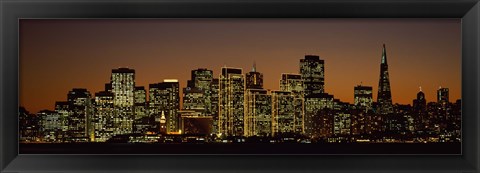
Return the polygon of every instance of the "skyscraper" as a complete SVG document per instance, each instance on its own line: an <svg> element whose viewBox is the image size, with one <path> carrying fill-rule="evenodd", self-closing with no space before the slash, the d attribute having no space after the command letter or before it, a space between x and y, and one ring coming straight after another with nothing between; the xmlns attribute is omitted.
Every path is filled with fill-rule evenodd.
<svg viewBox="0 0 480 173"><path fill-rule="evenodd" d="M114 117L115 119L113 101L114 101L113 97L113 93L106 91L101 91L96 93L95 94L95 98L94 107L95 113L92 121L94 128L94 134L95 142L104 142L111 138L115 134Z"/></svg>
<svg viewBox="0 0 480 173"><path fill-rule="evenodd" d="M385 44L383 44L382 59L381 57L380 74L379 83L377 100L378 108L378 112L381 114L388 114L393 113L393 109L391 92L388 68L387 57L386 51Z"/></svg>
<svg viewBox="0 0 480 173"><path fill-rule="evenodd" d="M272 135L276 135L288 133L295 133L295 111L296 109L294 104L295 96L291 92L285 91L272 91L271 95L272 99Z"/></svg>
<svg viewBox="0 0 480 173"><path fill-rule="evenodd" d="M258 73L256 69L256 65L254 62L254 64L251 71L247 73L246 74L245 81L245 85L246 89L263 89L263 74L259 72Z"/></svg>
<svg viewBox="0 0 480 173"><path fill-rule="evenodd" d="M305 129L305 134L310 137L316 138L317 137L323 137L331 135L333 127L333 111L335 103L333 95L330 95L326 93L322 93L318 94L313 94L305 97L305 123L304 121Z"/></svg>
<svg viewBox="0 0 480 173"><path fill-rule="evenodd" d="M316 55L305 55L305 58L300 60L300 73L304 82L304 88L305 96L316 93L324 93L324 60L322 60Z"/></svg>
<svg viewBox="0 0 480 173"><path fill-rule="evenodd" d="M427 113L427 102L425 98L425 96L420 87L420 91L417 94L416 100L415 98L413 101L413 111L415 127L416 131L425 130L425 126L428 126L430 120Z"/></svg>
<svg viewBox="0 0 480 173"><path fill-rule="evenodd" d="M68 127L69 125L68 136L69 137L68 141L75 142L87 142L90 140L90 136L92 131L92 127L91 120L93 111L91 101L91 96L90 92L86 89L80 88L73 88L68 94L67 99L68 97L69 108L72 113L71 114L68 119Z"/></svg>
<svg viewBox="0 0 480 173"><path fill-rule="evenodd" d="M187 87L183 88L183 108L181 109L188 110L193 110L198 112L205 116L207 115L209 116L213 113L212 106L212 89L213 71L204 68L200 68L191 71L191 79L187 81Z"/></svg>
<svg viewBox="0 0 480 173"><path fill-rule="evenodd" d="M162 83L150 84L149 94L150 96L150 108L151 116L155 116L156 125L158 125L160 121L162 111L164 112L166 119L166 133L178 133L180 129L179 128L179 119L178 112L180 108L179 83L177 79L165 79ZM156 129L161 129L159 128L153 127Z"/></svg>
<svg viewBox="0 0 480 173"><path fill-rule="evenodd" d="M354 87L354 105L359 107L363 109L366 112L372 108L373 101L372 92L372 87L370 86L366 86L358 85Z"/></svg>
<svg viewBox="0 0 480 173"><path fill-rule="evenodd" d="M414 113L419 114L424 114L426 111L426 101L424 92L420 89L420 90L417 94L416 100L415 98L413 101L413 109Z"/></svg>
<svg viewBox="0 0 480 173"><path fill-rule="evenodd" d="M245 115L244 113L245 136L271 136L271 120L272 122L271 113L272 113L271 106L271 96L268 91L263 89L263 74L257 71L255 62L251 71L245 74L246 78L245 81Z"/></svg>
<svg viewBox="0 0 480 173"><path fill-rule="evenodd" d="M214 78L212 81L211 88L212 93L211 94L211 99L212 111L213 127L212 132L216 134L218 134L218 130L219 112L219 80L218 78Z"/></svg>
<svg viewBox="0 0 480 173"><path fill-rule="evenodd" d="M304 82L301 75L299 74L290 74L284 73L281 75L280 86L280 90L283 91L289 91L295 94L298 94L303 95L304 89Z"/></svg>
<svg viewBox="0 0 480 173"><path fill-rule="evenodd" d="M182 110L190 110L195 111L204 115L206 114L206 107L205 103L206 99L204 98L205 94L206 93L202 90L198 88L192 87L187 87L183 89L183 103Z"/></svg>
<svg viewBox="0 0 480 173"><path fill-rule="evenodd" d="M54 111L47 110L43 110L39 112L38 111L37 116L40 117L40 131L42 132L41 137L42 138L44 142L62 142L62 139L58 137L60 137L62 130L62 122L59 114Z"/></svg>
<svg viewBox="0 0 480 173"><path fill-rule="evenodd" d="M266 90L262 89L247 89L245 95L245 136L270 136L272 131L271 125L272 119L272 107L271 100L272 102L271 96Z"/></svg>
<svg viewBox="0 0 480 173"><path fill-rule="evenodd" d="M64 101L60 101L55 103L55 111L60 117L61 123L63 127L62 128L61 137L63 142L68 139L68 132L69 128L68 123L70 115L74 112L70 111L69 104L68 102Z"/></svg>
<svg viewBox="0 0 480 173"><path fill-rule="evenodd" d="M39 141L40 123L40 117L34 114L30 114L24 107L20 107L19 110L19 138L20 142L37 142Z"/></svg>
<svg viewBox="0 0 480 173"><path fill-rule="evenodd" d="M338 112L334 114L334 126L333 124L334 129L333 130L333 134L338 135L349 135L351 131L351 117L349 113L339 112Z"/></svg>
<svg viewBox="0 0 480 173"><path fill-rule="evenodd" d="M134 107L135 119L139 119L144 117L147 116L146 99L146 92L145 87L141 86L137 86L134 90Z"/></svg>
<svg viewBox="0 0 480 173"><path fill-rule="evenodd" d="M111 86L113 95L114 115L114 129L115 127L114 135L128 134L132 133L134 114L133 108L134 104L135 76L135 70L127 68L112 69L111 80Z"/></svg>
<svg viewBox="0 0 480 173"><path fill-rule="evenodd" d="M437 91L437 102L440 103L448 103L449 101L449 89L447 88L438 87L440 88Z"/></svg>
<svg viewBox="0 0 480 173"><path fill-rule="evenodd" d="M191 71L191 79L187 81L187 86L184 90L184 104L186 103L187 105L196 104L196 111L201 111L202 115L206 115L210 116L214 111L212 107L212 89L213 71L203 68L199 68ZM191 106L184 107L184 109L189 109Z"/></svg>
<svg viewBox="0 0 480 173"><path fill-rule="evenodd" d="M293 96L294 97L292 105L294 110L294 128L296 133L304 133L304 119L305 115L304 110L304 105L305 101L304 96L304 84L300 74L287 74L283 73L281 77L280 84L280 91L283 91L290 92Z"/></svg>
<svg viewBox="0 0 480 173"><path fill-rule="evenodd" d="M219 81L220 94L219 95L219 111L218 132L226 136L243 136L244 132L244 77L242 73L242 69L238 68L222 67L220 76Z"/></svg>
<svg viewBox="0 0 480 173"><path fill-rule="evenodd" d="M211 83L213 79L213 71L205 68L197 68L199 69L192 70L191 73L191 79L187 82L187 86L191 87L195 87L203 90L207 90L211 87Z"/></svg>
<svg viewBox="0 0 480 173"><path fill-rule="evenodd" d="M441 124L441 128L442 130L444 129L446 125L448 120L451 119L451 104L449 101L449 90L450 89L446 88L439 87L439 88L437 91L437 98L438 110L437 121Z"/></svg>

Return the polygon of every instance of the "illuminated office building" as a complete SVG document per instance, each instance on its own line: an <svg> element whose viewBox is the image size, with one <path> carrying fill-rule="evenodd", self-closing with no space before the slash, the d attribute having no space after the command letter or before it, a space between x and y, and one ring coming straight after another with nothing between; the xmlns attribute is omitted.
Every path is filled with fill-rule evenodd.
<svg viewBox="0 0 480 173"><path fill-rule="evenodd" d="M437 121L440 127L440 130L444 130L446 127L450 122L446 122L450 119L452 119L451 104L449 101L449 90L450 89L446 88L439 87L439 88L437 91L437 102L438 106Z"/></svg>
<svg viewBox="0 0 480 173"><path fill-rule="evenodd" d="M300 60L300 73L304 82L304 92L306 96L313 94L320 93L324 93L324 60L322 60L316 55L305 55L305 58Z"/></svg>
<svg viewBox="0 0 480 173"><path fill-rule="evenodd" d="M92 122L94 127L94 142L104 142L111 138L115 133L114 118L116 117L114 114L114 107L113 103L114 101L113 97L114 97L113 93L107 91L103 91L95 93L94 114Z"/></svg>
<svg viewBox="0 0 480 173"><path fill-rule="evenodd" d="M195 111L201 113L205 115L206 111L206 103L205 105L206 100L204 96L205 96L205 94L204 90L197 88L193 87L187 87L183 89L183 105L182 109L185 110L190 110Z"/></svg>
<svg viewBox="0 0 480 173"><path fill-rule="evenodd" d="M437 91L437 103L441 103L439 104L445 103L449 103L449 90L448 88L444 88L440 87Z"/></svg>
<svg viewBox="0 0 480 173"><path fill-rule="evenodd" d="M47 110L43 110L39 112L38 111L37 116L40 117L40 131L42 132L41 137L43 142L63 142L59 138L60 135L62 131L62 125L60 117L61 116L54 111Z"/></svg>
<svg viewBox="0 0 480 173"><path fill-rule="evenodd" d="M218 78L214 78L212 81L211 86L212 95L211 96L211 102L212 108L211 106L212 113L211 113L213 120L213 130L212 128L213 133L217 134L219 133L218 130L219 112L219 80Z"/></svg>
<svg viewBox="0 0 480 173"><path fill-rule="evenodd" d="M305 134L310 137L319 137L328 136L331 132L332 125L333 121L333 112L335 105L333 96L326 93L322 93L318 94L314 94L310 95L305 98L305 123L304 121L305 129Z"/></svg>
<svg viewBox="0 0 480 173"><path fill-rule="evenodd" d="M245 88L248 89L263 89L263 74L259 72L256 71L256 64L254 64L251 71L247 73L246 72L245 79Z"/></svg>
<svg viewBox="0 0 480 173"><path fill-rule="evenodd" d="M304 84L300 74L282 74L280 82L280 91L285 91L290 92L292 93L294 97L293 104L295 109L294 112L294 124L295 132L298 133L304 133Z"/></svg>
<svg viewBox="0 0 480 173"><path fill-rule="evenodd" d="M211 88L211 83L213 79L213 72L214 71L203 68L199 68L191 71L191 79L187 82L187 86L191 87L195 87L203 90L207 90Z"/></svg>
<svg viewBox="0 0 480 173"><path fill-rule="evenodd" d="M146 92L145 87L141 86L137 86L134 90L134 109L135 119L139 119L148 116L146 98Z"/></svg>
<svg viewBox="0 0 480 173"><path fill-rule="evenodd" d="M151 116L155 117L156 125L160 123L159 122L161 117L161 112L163 111L166 117L166 129L167 133L178 133L179 129L179 119L178 112L180 108L179 83L177 79L165 79L162 83L150 84L149 94L149 98ZM156 129L160 129L155 127L154 127Z"/></svg>
<svg viewBox="0 0 480 173"><path fill-rule="evenodd" d="M267 93L267 90L261 89L247 89L245 95L245 136L270 136L272 132L272 101L271 95Z"/></svg>
<svg viewBox="0 0 480 173"><path fill-rule="evenodd" d="M23 143L36 142L40 141L39 137L40 129L40 121L39 117L35 114L30 114L25 108L21 107L19 109L19 141Z"/></svg>
<svg viewBox="0 0 480 173"><path fill-rule="evenodd" d="M351 109L351 110L343 112L344 113L350 113L351 130L351 134L354 135L367 134L367 124L370 123L368 118L368 113L372 113L370 112L365 112L364 110L360 109Z"/></svg>
<svg viewBox="0 0 480 173"><path fill-rule="evenodd" d="M271 115L272 111L271 106L271 95L266 92L268 91L263 89L263 74L257 71L255 62L251 71L245 74L245 87L246 91L244 101L245 99L245 112L244 116L245 136L270 136L272 130L271 123L272 119Z"/></svg>
<svg viewBox="0 0 480 173"><path fill-rule="evenodd" d="M300 74L289 74L283 73L285 74L282 74L280 82L280 90L283 91L288 91L293 93L294 94L303 94L304 90L304 83L302 78Z"/></svg>
<svg viewBox="0 0 480 173"><path fill-rule="evenodd" d="M383 44L382 59L381 57L380 74L378 92L377 99L378 109L377 111L381 114L389 114L393 113L393 109L391 92L389 76L387 58L385 44Z"/></svg>
<svg viewBox="0 0 480 173"><path fill-rule="evenodd" d="M295 110L297 109L294 104L295 96L291 92L285 91L271 91L272 103L272 135L277 135L285 133L295 133Z"/></svg>
<svg viewBox="0 0 480 173"><path fill-rule="evenodd" d="M212 91L213 71L204 68L200 68L191 71L191 79L187 83L187 87L183 89L188 93L186 95L184 91L184 99L187 98L187 105L191 105L183 108L188 108L192 106L196 107L196 111L199 111L199 108L202 107L202 114L210 116L213 113L217 111L213 110L212 99ZM195 106L190 104L196 104L199 104Z"/></svg>
<svg viewBox="0 0 480 173"><path fill-rule="evenodd" d="M222 67L219 82L219 111L218 132L225 136L244 136L244 77L242 73L242 69L236 68Z"/></svg>
<svg viewBox="0 0 480 173"><path fill-rule="evenodd" d="M339 112L338 112L334 114L334 126L333 133L336 135L348 135L350 134L351 126L351 117L349 113Z"/></svg>
<svg viewBox="0 0 480 173"><path fill-rule="evenodd" d="M452 105L452 118L451 118L448 120L452 123L449 123L449 132L450 130L452 134L452 138L459 142L461 141L461 135L462 127L461 129L462 123L462 117L461 110L462 104L460 99L458 99Z"/></svg>
<svg viewBox="0 0 480 173"><path fill-rule="evenodd" d="M120 68L118 69L113 69L111 76L111 89L114 96L113 98L114 110L114 125L115 129L114 131L114 135L130 134L133 130L133 120L135 117L133 108L135 99L134 95L135 85L135 70L127 68Z"/></svg>
<svg viewBox="0 0 480 173"><path fill-rule="evenodd" d="M71 113L68 119L68 127L69 125L68 133L68 137L69 137L68 141L73 142L88 142L90 139L90 135L93 134L91 120L93 113L92 105L91 100L91 96L90 92L85 89L81 88L75 88L68 93L68 98L69 108Z"/></svg>
<svg viewBox="0 0 480 173"><path fill-rule="evenodd" d="M61 131L60 138L64 141L68 139L68 132L69 128L68 123L70 115L74 112L70 111L69 104L69 103L65 101L55 102L55 111L60 117L59 116L62 126Z"/></svg>
<svg viewBox="0 0 480 173"><path fill-rule="evenodd" d="M366 86L358 85L354 87L354 105L365 110L365 112L372 109L373 100L372 91L372 87L370 86Z"/></svg>
<svg viewBox="0 0 480 173"><path fill-rule="evenodd" d="M425 130L425 125L427 125L429 123L429 119L427 115L427 100L426 102L424 91L423 93L420 87L420 91L417 94L417 98L413 100L413 109L414 119L415 129L418 131L423 130L421 131Z"/></svg>

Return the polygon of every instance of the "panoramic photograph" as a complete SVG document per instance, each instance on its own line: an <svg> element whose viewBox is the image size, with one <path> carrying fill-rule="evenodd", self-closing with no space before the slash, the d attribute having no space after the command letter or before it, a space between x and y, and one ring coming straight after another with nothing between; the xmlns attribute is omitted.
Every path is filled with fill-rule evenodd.
<svg viewBox="0 0 480 173"><path fill-rule="evenodd" d="M461 154L462 131L461 72L461 19L19 19L19 154Z"/></svg>

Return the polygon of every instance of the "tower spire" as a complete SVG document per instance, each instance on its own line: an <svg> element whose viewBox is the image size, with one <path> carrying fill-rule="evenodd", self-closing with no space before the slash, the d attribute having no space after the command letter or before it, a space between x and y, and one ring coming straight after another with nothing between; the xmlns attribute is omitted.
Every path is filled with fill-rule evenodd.
<svg viewBox="0 0 480 173"><path fill-rule="evenodd" d="M377 100L379 112L382 114L388 114L393 112L393 108L392 101L390 84L389 77L388 66L387 61L385 44L383 44L382 57L380 67L380 76L379 83Z"/></svg>
<svg viewBox="0 0 480 173"><path fill-rule="evenodd" d="M251 71L253 72L256 72L256 62L254 60L252 69Z"/></svg>
<svg viewBox="0 0 480 173"><path fill-rule="evenodd" d="M383 44L382 57L381 63L383 64L387 64L387 60L386 49L385 44Z"/></svg>

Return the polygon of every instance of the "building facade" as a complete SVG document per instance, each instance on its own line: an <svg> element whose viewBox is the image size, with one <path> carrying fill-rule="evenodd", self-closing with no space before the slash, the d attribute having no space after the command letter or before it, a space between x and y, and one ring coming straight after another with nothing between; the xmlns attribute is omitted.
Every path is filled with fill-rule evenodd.
<svg viewBox="0 0 480 173"><path fill-rule="evenodd" d="M92 120L92 123L94 127L94 142L104 142L111 138L115 133L116 129L114 125L114 121L116 117L114 114L115 113L114 108L114 96L112 92L103 91L95 93L94 106L94 116Z"/></svg>
<svg viewBox="0 0 480 173"><path fill-rule="evenodd" d="M155 116L155 125L157 126L160 120L162 111L163 111L166 117L166 133L178 133L179 129L179 117L178 112L180 108L179 83L177 79L165 79L162 83L150 84L149 94L150 96L149 104L151 116ZM155 127L154 127L156 129L160 129Z"/></svg>
<svg viewBox="0 0 480 173"><path fill-rule="evenodd" d="M385 45L386 44L383 44L383 48L381 61L380 68L380 74L378 91L377 100L378 107L377 109L378 113L383 114L389 114L393 113L393 108L391 92L390 84L388 67L386 50Z"/></svg>
<svg viewBox="0 0 480 173"><path fill-rule="evenodd" d="M324 70L324 60L322 60L316 55L305 55L305 59L300 59L300 73L304 82L304 92L306 96L313 94L320 93L324 93L324 81L325 77Z"/></svg>
<svg viewBox="0 0 480 173"><path fill-rule="evenodd" d="M68 137L67 141L72 142L89 142L92 136L93 132L93 125L91 124L92 120L93 112L91 100L91 96L90 92L85 89L81 88L74 88L69 92L67 97L69 105L69 109L71 112L68 119Z"/></svg>
<svg viewBox="0 0 480 173"><path fill-rule="evenodd" d="M305 109L304 88L304 83L302 78L300 74L288 74L284 73L281 77L280 84L280 91L284 91L289 92L294 96L293 105L295 109L294 112L294 131L297 133L303 134L305 131L305 126L304 122L305 118Z"/></svg>
<svg viewBox="0 0 480 173"><path fill-rule="evenodd" d="M187 104L197 104L196 106L192 105L185 107L184 105L184 109L188 109L191 106L196 107L198 112L198 108L202 108L202 115L211 116L215 111L213 107L212 100L212 92L213 71L205 68L200 68L191 71L191 79L187 81L187 86L184 90L184 101L187 96ZM185 100L184 103L185 105Z"/></svg>
<svg viewBox="0 0 480 173"><path fill-rule="evenodd" d="M135 70L127 68L112 69L111 80L111 90L113 94L114 116L113 122L115 130L114 131L114 135L119 135L128 134L132 133L133 129L133 121L135 117L134 112L134 106L135 98L134 94L135 86Z"/></svg>
<svg viewBox="0 0 480 173"><path fill-rule="evenodd" d="M257 64L254 64L251 71L245 74L245 88L248 89L263 89L263 74L259 72L257 72L256 65Z"/></svg>
<svg viewBox="0 0 480 173"><path fill-rule="evenodd" d="M358 85L354 87L354 105L362 109L366 112L372 109L373 104L373 100L372 87L370 86L366 86Z"/></svg>
<svg viewBox="0 0 480 173"><path fill-rule="evenodd" d="M138 119L149 116L148 115L147 103L147 99L145 87L141 86L137 86L134 90L134 112L135 116L134 120Z"/></svg>
<svg viewBox="0 0 480 173"><path fill-rule="evenodd" d="M261 89L247 89L245 95L245 136L260 136L264 137L267 136L271 136L272 130L272 99L270 94L268 94L267 90Z"/></svg>
<svg viewBox="0 0 480 173"><path fill-rule="evenodd" d="M314 94L310 95L305 98L305 135L310 136L308 137L314 138L325 137L331 135L333 129L332 129L334 110L335 104L333 95L330 95L326 93L322 93L320 94Z"/></svg>
<svg viewBox="0 0 480 173"><path fill-rule="evenodd" d="M242 69L238 68L222 67L219 82L219 113L218 130L219 134L226 136L243 136L244 134L244 76L242 73Z"/></svg>
<svg viewBox="0 0 480 173"><path fill-rule="evenodd" d="M272 91L271 95L272 99L272 136L279 135L290 133L295 133L295 115L296 109L300 109L302 108L295 107L294 103L295 97L292 92L284 91Z"/></svg>

